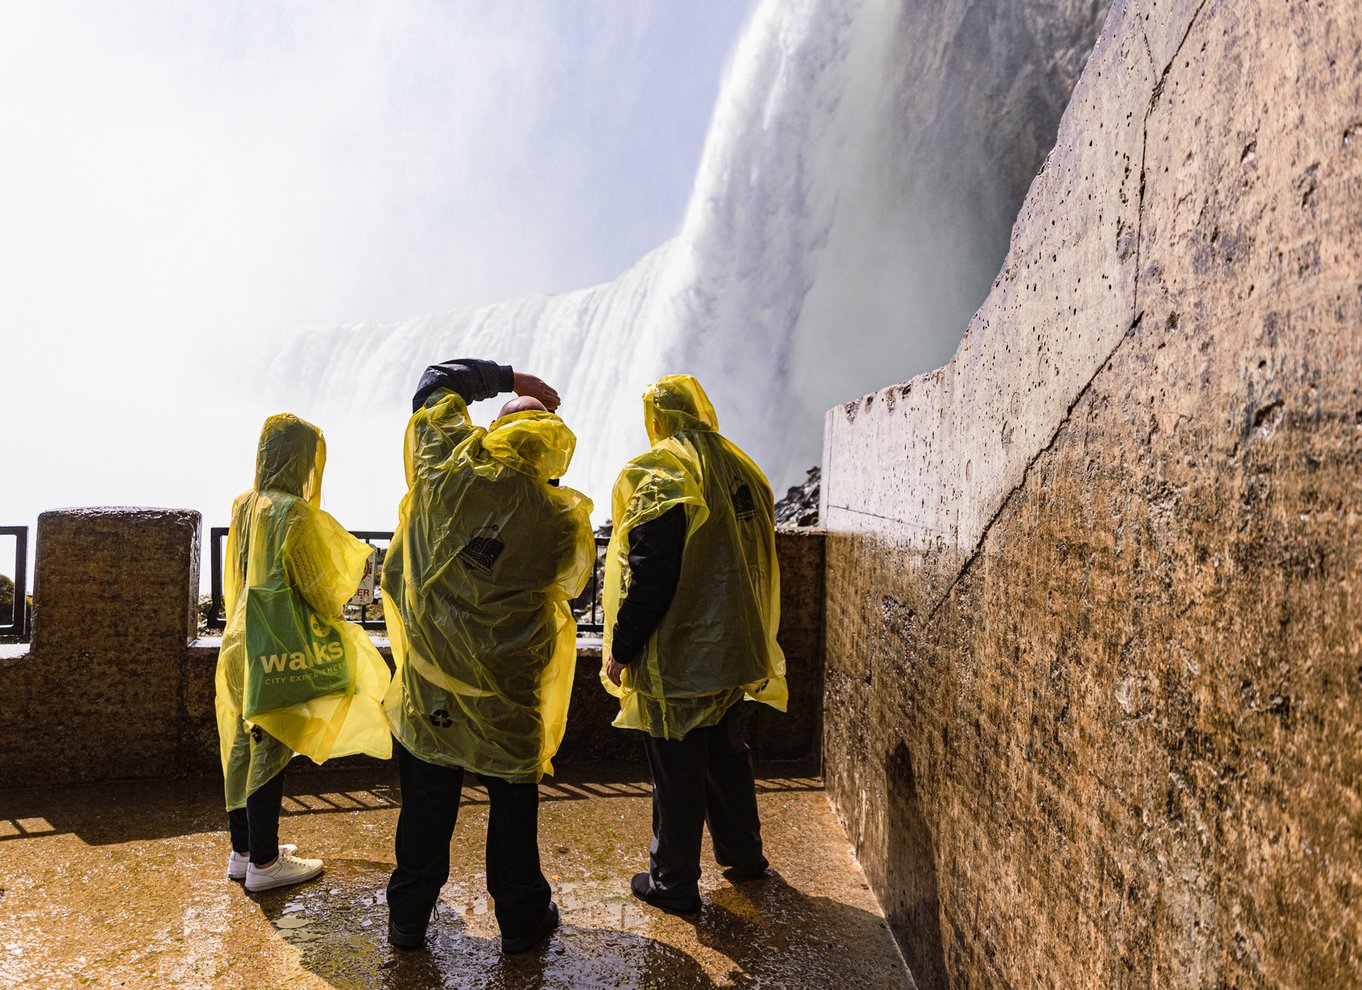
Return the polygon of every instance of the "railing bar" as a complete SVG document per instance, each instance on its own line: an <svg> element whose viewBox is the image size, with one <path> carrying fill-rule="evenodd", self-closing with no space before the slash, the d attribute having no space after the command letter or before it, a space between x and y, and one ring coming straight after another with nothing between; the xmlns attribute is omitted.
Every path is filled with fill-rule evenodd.
<svg viewBox="0 0 1362 990"><path fill-rule="evenodd" d="M208 626L220 628L226 625L222 598L224 545L229 527L211 527L210 532L211 601ZM578 622L578 633L601 633L604 627L602 622L594 620L600 605L601 582L598 568L593 561L591 580L592 591L588 614L590 621ZM373 606L360 605L360 618L357 624L367 631L386 631L386 620L368 618L369 609ZM373 540L384 540L390 543L394 535L393 531L371 530L350 530L351 535L371 545ZM608 545L610 537L596 536L594 542L597 550Z"/></svg>
<svg viewBox="0 0 1362 990"><path fill-rule="evenodd" d="M0 635L17 637L21 642L27 642L27 547L29 526L1 526L0 536L12 536L15 540L15 554L14 599L10 622L0 626Z"/></svg>

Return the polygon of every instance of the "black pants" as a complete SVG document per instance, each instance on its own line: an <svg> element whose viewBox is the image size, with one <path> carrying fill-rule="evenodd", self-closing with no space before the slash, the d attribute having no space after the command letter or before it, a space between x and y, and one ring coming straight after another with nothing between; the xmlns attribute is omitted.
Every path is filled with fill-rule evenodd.
<svg viewBox="0 0 1362 990"><path fill-rule="evenodd" d="M703 826L708 824L716 861L721 865L758 873L768 865L763 854L751 753L743 737L745 705L734 705L716 725L693 730L681 740L668 740L645 735L645 747L653 782L653 838L650 848L650 874L655 890L683 895L698 892Z"/></svg>
<svg viewBox="0 0 1362 990"><path fill-rule="evenodd" d="M271 862L278 856L278 829L284 786L285 772L281 770L278 774L248 797L244 808L228 811L230 834L233 851L240 854L250 852L250 862L258 866Z"/></svg>
<svg viewBox="0 0 1362 990"><path fill-rule="evenodd" d="M430 764L397 745L402 803L396 833L396 867L388 884L387 895L391 921L403 934L422 934L450 871L450 844L457 817L464 770ZM538 784L515 783L479 774L478 779L487 789L490 803L486 847L487 890L495 902L495 914L503 936L513 938L529 934L545 918L552 892L541 870L537 838Z"/></svg>

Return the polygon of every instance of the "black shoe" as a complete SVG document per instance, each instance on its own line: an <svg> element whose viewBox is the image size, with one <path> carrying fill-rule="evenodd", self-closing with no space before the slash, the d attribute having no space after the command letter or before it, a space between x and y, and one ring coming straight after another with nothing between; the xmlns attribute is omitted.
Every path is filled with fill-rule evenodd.
<svg viewBox="0 0 1362 990"><path fill-rule="evenodd" d="M537 945L548 935L558 927L560 919L557 904L551 901L540 924L529 934L514 938L503 936L501 942L501 951L506 954L515 954L527 951Z"/></svg>
<svg viewBox="0 0 1362 990"><path fill-rule="evenodd" d="M391 945L401 950L416 950L425 948L426 929L422 927L419 931L400 929L390 917L388 929L388 940Z"/></svg>
<svg viewBox="0 0 1362 990"><path fill-rule="evenodd" d="M642 872L634 875L631 881L631 890L635 897L666 912L676 914L692 914L701 910L702 902L698 893L689 895L664 893L655 889L649 872Z"/></svg>

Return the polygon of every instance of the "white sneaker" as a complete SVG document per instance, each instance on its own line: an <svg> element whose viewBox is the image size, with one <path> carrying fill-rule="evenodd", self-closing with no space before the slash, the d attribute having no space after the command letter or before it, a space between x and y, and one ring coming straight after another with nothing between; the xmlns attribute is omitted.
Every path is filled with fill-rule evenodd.
<svg viewBox="0 0 1362 990"><path fill-rule="evenodd" d="M245 882L245 889L250 892L258 892L300 883L313 879L323 872L323 861L319 859L303 859L281 850L280 854L273 865L262 869L253 864L248 864Z"/></svg>
<svg viewBox="0 0 1362 990"><path fill-rule="evenodd" d="M249 854L239 854L234 851L229 856L227 872L228 878L234 881L241 882L246 879L249 862ZM297 845L291 844L280 844L279 849L280 854L291 854L296 852Z"/></svg>

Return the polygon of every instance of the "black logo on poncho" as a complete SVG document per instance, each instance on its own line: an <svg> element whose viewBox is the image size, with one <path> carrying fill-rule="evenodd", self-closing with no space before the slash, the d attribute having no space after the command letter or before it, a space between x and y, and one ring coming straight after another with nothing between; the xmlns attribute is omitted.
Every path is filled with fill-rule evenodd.
<svg viewBox="0 0 1362 990"><path fill-rule="evenodd" d="M485 574L490 572L493 565L506 545L498 539L498 527L492 526L477 530L457 555L466 565Z"/></svg>
<svg viewBox="0 0 1362 990"><path fill-rule="evenodd" d="M437 709L428 716L432 724L439 728L448 728L454 723L448 711L443 709Z"/></svg>
<svg viewBox="0 0 1362 990"><path fill-rule="evenodd" d="M749 485L743 483L732 493L732 498L735 514L738 519L745 521L755 518L757 510Z"/></svg>

